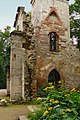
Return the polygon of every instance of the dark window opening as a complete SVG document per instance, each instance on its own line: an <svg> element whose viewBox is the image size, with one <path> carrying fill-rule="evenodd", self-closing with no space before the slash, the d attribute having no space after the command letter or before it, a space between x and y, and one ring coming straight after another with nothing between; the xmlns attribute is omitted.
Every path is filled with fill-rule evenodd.
<svg viewBox="0 0 80 120"><path fill-rule="evenodd" d="M51 34L50 32L50 51L54 51L55 53L56 49L56 32L52 32Z"/></svg>
<svg viewBox="0 0 80 120"><path fill-rule="evenodd" d="M26 44L24 42L22 45L22 48L25 48L26 46Z"/></svg>
<svg viewBox="0 0 80 120"><path fill-rule="evenodd" d="M60 80L60 76L59 72L55 69L53 69L49 74L48 78L48 82L54 83L53 84L57 90L58 88L58 83Z"/></svg>
<svg viewBox="0 0 80 120"><path fill-rule="evenodd" d="M14 54L14 58L16 58L16 54Z"/></svg>
<svg viewBox="0 0 80 120"><path fill-rule="evenodd" d="M13 61L17 60L16 59L16 54L14 54L13 57Z"/></svg>

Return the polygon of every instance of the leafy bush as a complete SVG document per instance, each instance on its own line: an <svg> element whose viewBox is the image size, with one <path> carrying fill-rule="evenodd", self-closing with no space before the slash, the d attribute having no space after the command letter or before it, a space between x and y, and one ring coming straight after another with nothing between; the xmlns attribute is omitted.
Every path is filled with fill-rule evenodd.
<svg viewBox="0 0 80 120"><path fill-rule="evenodd" d="M49 85L51 86L45 88L44 91L48 93L48 95L45 101L43 102L41 110L37 111L36 113L31 115L30 118L30 120L80 120L80 93L78 90L77 92L75 88L71 89L73 90L67 91L66 90L62 91L63 90L58 91L55 89L53 85ZM40 98L39 99L40 101ZM32 116L34 117L31 117Z"/></svg>
<svg viewBox="0 0 80 120"><path fill-rule="evenodd" d="M46 83L44 84L38 89L37 96L40 97L47 97L48 94L46 94L48 93L43 90L44 88L50 86L48 85L50 84Z"/></svg>
<svg viewBox="0 0 80 120"><path fill-rule="evenodd" d="M40 110L36 111L36 114L29 114L28 118L31 120L39 120L43 114L45 112L43 110Z"/></svg>

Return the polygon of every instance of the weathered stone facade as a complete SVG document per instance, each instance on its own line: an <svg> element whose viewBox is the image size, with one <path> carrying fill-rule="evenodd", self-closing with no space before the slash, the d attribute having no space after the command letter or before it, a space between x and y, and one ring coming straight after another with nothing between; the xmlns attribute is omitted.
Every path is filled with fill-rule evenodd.
<svg viewBox="0 0 80 120"><path fill-rule="evenodd" d="M24 86L24 55L25 51L24 53L24 48L22 48L22 45L25 41L25 37L24 36L26 35L22 35L25 33L21 34L23 33L18 31L14 32L12 32L11 35L12 39L11 52L11 58L10 63L11 61L10 66L10 95L11 99L14 99L12 100L19 98L19 97L23 97L24 95L24 91L22 86Z"/></svg>
<svg viewBox="0 0 80 120"><path fill-rule="evenodd" d="M62 80L63 85L67 86L70 90L73 87L79 88L80 86L80 53L78 49L76 49L75 45L74 47L70 41L69 12L69 8L68 1L66 0L31 0L32 8L32 18L30 14L31 13L26 14L23 7L18 7L17 13L15 21L14 26L17 29L11 33L12 42L11 51L11 57L10 84L10 93L11 99L17 100L19 97L26 98L29 100L33 98L35 95L38 88L43 84L47 82L52 81L56 88L58 80ZM51 41L51 35L53 32L56 36L56 42L55 51L50 48L52 44Z"/></svg>
<svg viewBox="0 0 80 120"><path fill-rule="evenodd" d="M32 7L32 21L34 28L34 33L36 41L35 45L37 53L36 72L37 76L38 86L39 86L43 85L41 84L47 81L48 83L48 77L50 72L54 69L55 69L59 72L60 76L60 78L69 88L74 87L76 86L77 88L80 83L80 58L79 54L80 54L79 50L74 47L70 42L70 35L69 18L69 8L68 1L66 0L60 1L62 0L47 0L43 1L39 0L35 0L35 2L32 0L31 2L33 6ZM56 46L57 48L56 52L50 51L50 35L48 35L52 32L56 32L57 36L57 42ZM76 71L73 69L77 69L77 73L72 71ZM75 59L77 60L74 60Z"/></svg>
<svg viewBox="0 0 80 120"><path fill-rule="evenodd" d="M34 30L32 25L31 22L31 15L30 13L26 14L24 10L24 7L18 7L17 13L18 12L16 15L16 19L14 23L15 31L12 32L11 35L12 42L11 47L11 58L10 62L11 60L10 67L10 96L12 100L17 100L18 98L22 98L26 99L27 98L28 100L32 99L33 94L35 94L32 92L36 91L36 83L35 85L33 84L37 81L35 81L35 67L36 57L36 53L34 49L35 46L34 41L35 43L33 35Z"/></svg>

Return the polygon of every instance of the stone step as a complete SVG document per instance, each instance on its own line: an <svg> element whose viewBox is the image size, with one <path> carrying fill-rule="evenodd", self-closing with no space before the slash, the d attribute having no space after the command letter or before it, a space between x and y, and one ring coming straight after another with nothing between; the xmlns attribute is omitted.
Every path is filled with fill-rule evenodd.
<svg viewBox="0 0 80 120"><path fill-rule="evenodd" d="M19 115L18 120L27 120L29 119L25 116L20 116Z"/></svg>
<svg viewBox="0 0 80 120"><path fill-rule="evenodd" d="M28 110L32 112L32 113L36 111L35 110L34 106L28 106L28 108L27 106Z"/></svg>

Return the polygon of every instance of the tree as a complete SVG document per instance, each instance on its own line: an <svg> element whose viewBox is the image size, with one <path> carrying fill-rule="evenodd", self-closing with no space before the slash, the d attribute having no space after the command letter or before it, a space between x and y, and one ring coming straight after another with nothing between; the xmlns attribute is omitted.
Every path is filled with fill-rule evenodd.
<svg viewBox="0 0 80 120"><path fill-rule="evenodd" d="M80 51L80 0L75 0L74 4L71 4L70 7L70 26L71 38L75 37L75 39L76 37L78 42L77 46L79 49Z"/></svg>
<svg viewBox="0 0 80 120"><path fill-rule="evenodd" d="M0 30L0 88L5 88L6 86L6 75L8 69L9 71L10 61L10 28L11 30L10 26L6 26L6 27L3 32Z"/></svg>

